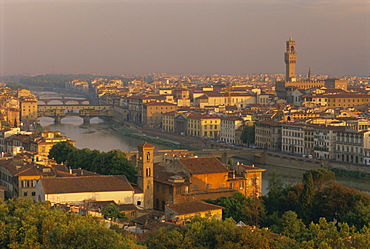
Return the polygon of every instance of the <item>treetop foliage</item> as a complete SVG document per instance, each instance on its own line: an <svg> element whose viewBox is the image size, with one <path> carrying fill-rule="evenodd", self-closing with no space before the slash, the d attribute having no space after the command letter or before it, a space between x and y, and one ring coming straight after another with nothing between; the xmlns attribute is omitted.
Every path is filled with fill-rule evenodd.
<svg viewBox="0 0 370 249"><path fill-rule="evenodd" d="M66 213L58 209L51 209L48 203L43 202L34 203L32 199L28 198L19 198L17 199L11 199L6 202L0 201L0 248L28 248L35 249L52 248L63 249L65 248L96 249L114 248L112 249L126 248L138 249L145 247L138 246L132 236L120 234L115 231L108 228L99 219L89 216L82 216L71 213Z"/></svg>
<svg viewBox="0 0 370 249"><path fill-rule="evenodd" d="M137 171L134 165L128 160L123 152L119 150L112 150L108 152L101 152L97 150L91 150L86 148L82 149L78 149L72 145L68 142L60 142L52 147L49 153L48 158L56 160L57 163L66 163L67 166L71 168L79 168L105 175L125 175L130 182L136 182L136 176Z"/></svg>

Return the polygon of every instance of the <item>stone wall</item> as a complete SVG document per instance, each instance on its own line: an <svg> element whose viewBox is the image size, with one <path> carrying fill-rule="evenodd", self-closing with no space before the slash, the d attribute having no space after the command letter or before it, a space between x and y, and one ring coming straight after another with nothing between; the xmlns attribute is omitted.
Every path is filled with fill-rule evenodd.
<svg viewBox="0 0 370 249"><path fill-rule="evenodd" d="M278 166L298 169L309 170L321 168L328 168L326 169L336 168L351 171L356 171L361 172L370 173L370 165L356 164L344 163L336 161L318 160L298 157L265 151L261 156L248 155L244 155L238 156L244 159L256 162L256 163L273 165Z"/></svg>

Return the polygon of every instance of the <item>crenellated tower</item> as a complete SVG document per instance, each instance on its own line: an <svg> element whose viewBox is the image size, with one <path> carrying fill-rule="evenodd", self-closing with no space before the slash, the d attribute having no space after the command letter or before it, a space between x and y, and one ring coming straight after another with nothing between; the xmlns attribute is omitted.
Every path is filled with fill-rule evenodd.
<svg viewBox="0 0 370 249"><path fill-rule="evenodd" d="M286 81L295 82L296 80L296 63L297 59L296 46L296 42L292 40L292 35L290 35L290 38L286 43L285 61L286 65Z"/></svg>

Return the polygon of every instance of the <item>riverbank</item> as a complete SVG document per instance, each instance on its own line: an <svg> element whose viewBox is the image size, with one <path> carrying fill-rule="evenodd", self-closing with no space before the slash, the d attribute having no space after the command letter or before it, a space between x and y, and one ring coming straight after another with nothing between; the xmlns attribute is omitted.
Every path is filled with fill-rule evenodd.
<svg viewBox="0 0 370 249"><path fill-rule="evenodd" d="M138 130L137 128L133 129L133 127L118 123L112 122L110 127L115 131L118 132L124 136L143 140L154 145L158 145L162 146L167 147L170 149L182 149L192 151L198 149L191 146L184 144L180 143L180 142L161 137L158 136L158 134L148 130L148 134Z"/></svg>

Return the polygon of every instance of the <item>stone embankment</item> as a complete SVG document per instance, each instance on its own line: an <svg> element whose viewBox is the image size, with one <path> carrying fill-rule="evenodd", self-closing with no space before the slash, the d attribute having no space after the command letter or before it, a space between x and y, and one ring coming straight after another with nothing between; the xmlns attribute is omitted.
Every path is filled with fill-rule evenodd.
<svg viewBox="0 0 370 249"><path fill-rule="evenodd" d="M265 151L261 157L251 155L247 155L241 156L241 158L261 164L272 165L289 168L299 169L304 170L309 170L321 168L331 169L334 168L357 172L370 173L370 165L357 164L340 162L332 160L318 160L305 158L278 153L269 151Z"/></svg>
<svg viewBox="0 0 370 249"><path fill-rule="evenodd" d="M252 155L241 155L240 158L262 164L272 165L289 168L305 170L309 170L321 168L331 169L332 168L336 168L351 171L370 173L370 165L355 164L338 162L339 161L327 160L318 160L305 158L278 153L277 152L265 151L261 157ZM164 140L171 141L196 148L200 150L205 149L210 149L214 143L203 139L176 134L166 132L154 129L142 127L131 123L124 123L124 127L142 135L153 137Z"/></svg>
<svg viewBox="0 0 370 249"><path fill-rule="evenodd" d="M209 148L207 141L198 138L166 132L160 130L142 127L131 123L125 122L124 124L124 128L134 131L134 132L143 136L147 136L152 137L185 145L195 148L200 149L200 150Z"/></svg>

